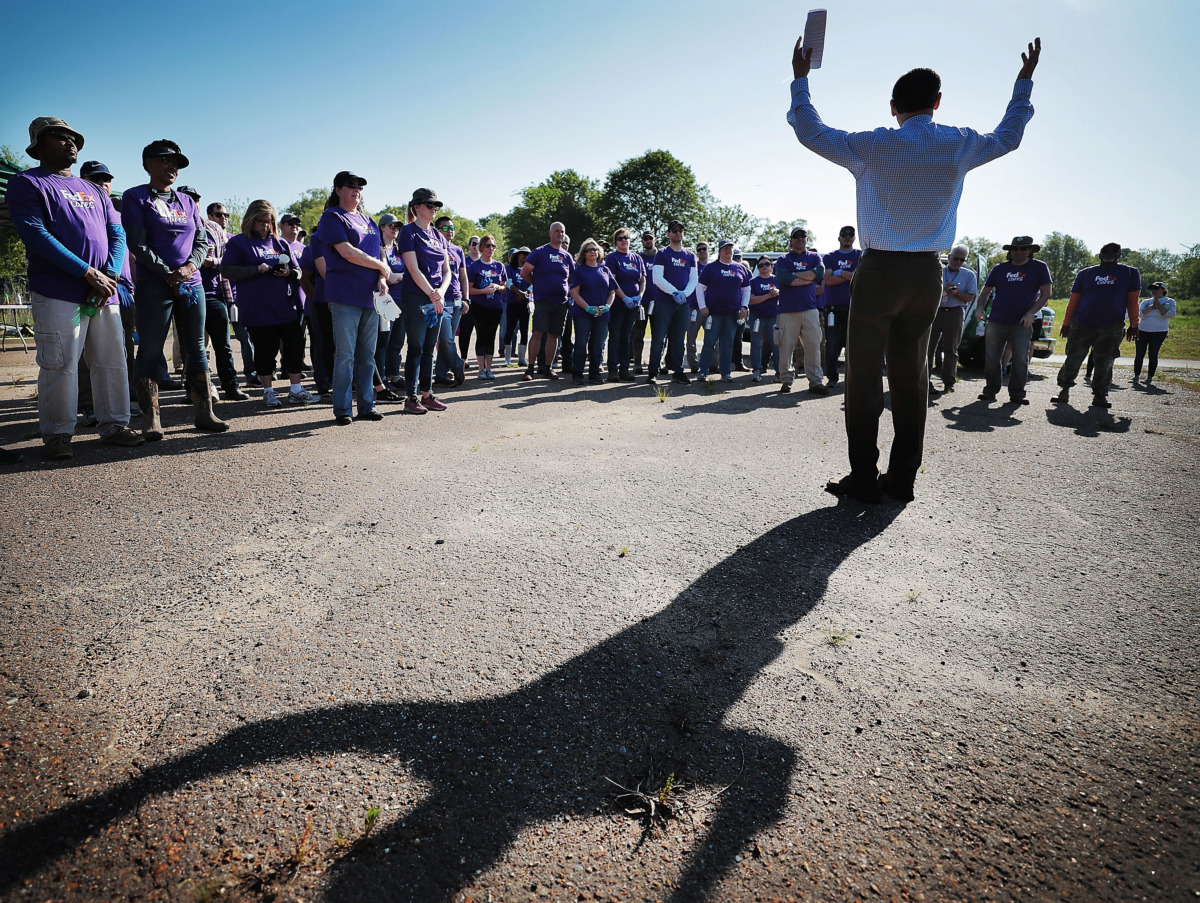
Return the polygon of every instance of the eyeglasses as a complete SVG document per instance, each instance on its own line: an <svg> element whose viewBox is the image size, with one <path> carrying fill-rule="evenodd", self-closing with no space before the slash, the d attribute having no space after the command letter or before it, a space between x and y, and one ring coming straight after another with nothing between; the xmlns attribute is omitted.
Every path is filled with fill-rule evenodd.
<svg viewBox="0 0 1200 903"><path fill-rule="evenodd" d="M225 211L220 211L218 212L214 212L213 215L214 218L229 218L230 214Z"/></svg>
<svg viewBox="0 0 1200 903"><path fill-rule="evenodd" d="M683 234L685 230L682 228L676 228L674 229L670 229L669 232L671 234Z"/></svg>
<svg viewBox="0 0 1200 903"><path fill-rule="evenodd" d="M430 202L422 202L421 205L429 209L436 210L441 208L441 204L434 202Z"/></svg>
<svg viewBox="0 0 1200 903"><path fill-rule="evenodd" d="M455 231L455 227L451 224L447 224L440 227L441 231L447 232L451 232Z"/></svg>
<svg viewBox="0 0 1200 903"><path fill-rule="evenodd" d="M629 236L619 236L614 240L617 242L627 242L631 240Z"/></svg>
<svg viewBox="0 0 1200 903"><path fill-rule="evenodd" d="M493 243L485 243L481 245L481 247L486 248L494 248L497 246Z"/></svg>

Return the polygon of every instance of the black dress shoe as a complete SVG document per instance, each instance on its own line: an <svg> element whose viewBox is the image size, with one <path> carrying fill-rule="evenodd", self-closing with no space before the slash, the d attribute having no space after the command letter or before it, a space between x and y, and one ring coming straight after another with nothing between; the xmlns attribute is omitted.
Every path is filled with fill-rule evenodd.
<svg viewBox="0 0 1200 903"><path fill-rule="evenodd" d="M361 421L377 422L383 420L383 416L378 410L369 410L358 414L354 419Z"/></svg>
<svg viewBox="0 0 1200 903"><path fill-rule="evenodd" d="M353 417L346 415L340 415L335 418L336 425L342 426L351 425L354 421Z"/></svg>
<svg viewBox="0 0 1200 903"><path fill-rule="evenodd" d="M883 500L878 486L877 481L867 486L861 486L852 474L835 481L831 481L826 484L825 491L839 498L849 498L867 504L878 504Z"/></svg>
<svg viewBox="0 0 1200 903"><path fill-rule="evenodd" d="M878 486L882 492L895 499L904 502L910 502L914 500L913 485L900 480L894 480L887 472L878 477Z"/></svg>
<svg viewBox="0 0 1200 903"><path fill-rule="evenodd" d="M235 385L233 388L223 390L222 393L223 398L228 401L236 401L247 400L251 397L245 392Z"/></svg>

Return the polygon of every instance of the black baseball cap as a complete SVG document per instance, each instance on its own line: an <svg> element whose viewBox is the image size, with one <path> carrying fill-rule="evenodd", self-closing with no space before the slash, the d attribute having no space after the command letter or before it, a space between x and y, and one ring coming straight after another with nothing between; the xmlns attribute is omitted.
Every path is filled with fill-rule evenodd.
<svg viewBox="0 0 1200 903"><path fill-rule="evenodd" d="M178 187L176 190L191 197L195 201L199 201L201 197L199 192L191 186L185 185Z"/></svg>
<svg viewBox="0 0 1200 903"><path fill-rule="evenodd" d="M154 157L173 156L177 158L178 162L178 168L181 169L188 167L190 163L189 159L178 149L165 141L160 140L149 143L142 151L142 160Z"/></svg>
<svg viewBox="0 0 1200 903"><path fill-rule="evenodd" d="M677 230L686 231L685 225L680 221L676 220L672 220L668 225L668 232Z"/></svg>
<svg viewBox="0 0 1200 903"><path fill-rule="evenodd" d="M288 213L282 216L279 221L280 225L289 224L294 224L299 225L301 221L297 215Z"/></svg>
<svg viewBox="0 0 1200 903"><path fill-rule="evenodd" d="M360 188L364 187L368 184L366 179L350 171L341 171L335 176L333 185L335 189L350 185Z"/></svg>
<svg viewBox="0 0 1200 903"><path fill-rule="evenodd" d="M108 177L100 181L112 180L113 176L107 166L95 160L84 162L79 173L82 178L95 181L95 177L102 176Z"/></svg>
<svg viewBox="0 0 1200 903"><path fill-rule="evenodd" d="M802 235L807 238L808 234L806 227L795 227L790 234L790 238L794 238L798 236L798 235Z"/></svg>

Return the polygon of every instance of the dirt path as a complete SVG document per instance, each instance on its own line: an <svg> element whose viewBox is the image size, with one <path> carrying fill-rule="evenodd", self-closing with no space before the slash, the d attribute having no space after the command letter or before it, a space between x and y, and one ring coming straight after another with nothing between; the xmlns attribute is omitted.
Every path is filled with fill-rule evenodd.
<svg viewBox="0 0 1200 903"><path fill-rule="evenodd" d="M1029 408L984 407L971 380L931 407L925 468L910 506L838 504L820 488L845 470L840 397L781 396L742 377L723 395L682 387L660 405L646 386L567 387L518 382L514 371L446 396L448 412L333 428L328 407L263 415L258 401L223 406L235 428L215 438L191 431L185 407L166 407L167 440L129 453L80 438L73 462L50 467L26 439L27 462L3 472L3 570L0 586L0 898L13 900L212 899L352 900L678 899L1185 900L1200 892L1197 792L1197 487L1200 483L1200 396L1168 383L1161 394L1115 390L1111 425L1089 410L1051 408L1052 378L1033 382ZM6 446L30 432L29 384L0 388L0 436ZM650 795L620 800L610 780ZM654 798L657 819L626 815Z"/></svg>

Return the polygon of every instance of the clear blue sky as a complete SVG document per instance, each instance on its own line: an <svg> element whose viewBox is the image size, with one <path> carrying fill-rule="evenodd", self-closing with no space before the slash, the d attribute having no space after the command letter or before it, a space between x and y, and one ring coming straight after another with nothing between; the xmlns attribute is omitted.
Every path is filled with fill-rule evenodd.
<svg viewBox="0 0 1200 903"><path fill-rule="evenodd" d="M613 5L521 2L411 4L374 2L251 4L215 0L186 6L134 0L112 3L42 0L5 10L5 52L0 62L0 142L23 150L32 117L59 114L86 136L82 159L102 159L114 171L119 189L142 181L139 148L158 136L177 139L193 162L180 178L210 199L266 197L281 207L345 167L368 177L368 206L405 202L416 186L432 186L456 211L473 217L511 209L516 191L564 167L601 179L616 163L656 147L675 153L723 201L772 220L806 217L824 247L854 215L853 181L847 173L802 149L786 123L791 48L809 5L793 3L648 2ZM990 131L1002 116L1026 41L1040 34L1044 49L1033 92L1036 114L1018 151L968 176L957 232L1000 239L1059 230L1082 237L1093 250L1106 241L1174 250L1200 242L1200 191L1195 173L1200 112L1200 1L1053 0L953 3L830 0L825 66L812 77L814 103L828 124L855 130L889 124L888 101L895 77L915 65L932 65L943 77L944 99L936 120Z"/></svg>

